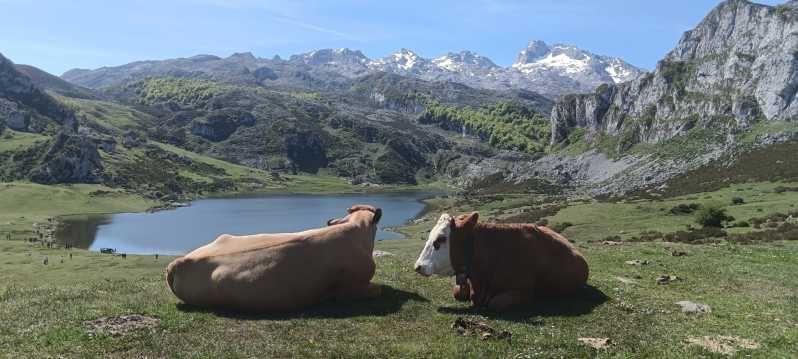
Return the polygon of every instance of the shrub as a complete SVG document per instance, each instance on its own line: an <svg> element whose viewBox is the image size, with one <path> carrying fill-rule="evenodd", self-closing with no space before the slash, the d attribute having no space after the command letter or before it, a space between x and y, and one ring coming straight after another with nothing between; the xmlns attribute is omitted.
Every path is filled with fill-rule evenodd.
<svg viewBox="0 0 798 359"><path fill-rule="evenodd" d="M549 122L547 118L536 112L533 108L518 102L504 102L478 109L460 108L441 104L436 101L431 101L426 104L426 109L418 118L419 122L427 124L435 124L445 129L460 131L464 129L497 148L511 150L517 150L529 153L538 153L543 151L550 138Z"/></svg>
<svg viewBox="0 0 798 359"><path fill-rule="evenodd" d="M732 200L732 204L735 205L741 205L745 203L744 199L741 197L733 197Z"/></svg>
<svg viewBox="0 0 798 359"><path fill-rule="evenodd" d="M700 208L701 208L701 205L697 203L690 203L688 204L680 204L670 209L670 213L674 215L685 215L693 213Z"/></svg>
<svg viewBox="0 0 798 359"><path fill-rule="evenodd" d="M674 233L665 234L664 239L671 242L698 243L706 242L706 239L726 237L727 233L720 228L716 227L704 227L704 228L685 231L678 231Z"/></svg>
<svg viewBox="0 0 798 359"><path fill-rule="evenodd" d="M739 221L734 224L733 227L743 228L747 228L751 226L751 225L749 222L745 221Z"/></svg>
<svg viewBox="0 0 798 359"><path fill-rule="evenodd" d="M696 222L704 227L714 227L718 228L722 227L725 222L733 221L735 219L732 217L727 215L725 209L717 206L705 206L699 210L696 214Z"/></svg>
<svg viewBox="0 0 798 359"><path fill-rule="evenodd" d="M556 232L561 233L567 229L568 228L573 226L573 223L569 222L561 222L563 223L558 223L553 225L549 227Z"/></svg>
<svg viewBox="0 0 798 359"><path fill-rule="evenodd" d="M663 238L664 234L658 231L645 231L640 234L640 239L644 241L652 241Z"/></svg>
<svg viewBox="0 0 798 359"><path fill-rule="evenodd" d="M776 228L763 231L759 231L732 235L728 237L728 241L743 244L747 244L759 242L767 242L785 240L798 240L798 224L792 224L786 223Z"/></svg>
<svg viewBox="0 0 798 359"><path fill-rule="evenodd" d="M776 193L793 192L798 192L798 187L791 187L779 186L774 189L775 194Z"/></svg>

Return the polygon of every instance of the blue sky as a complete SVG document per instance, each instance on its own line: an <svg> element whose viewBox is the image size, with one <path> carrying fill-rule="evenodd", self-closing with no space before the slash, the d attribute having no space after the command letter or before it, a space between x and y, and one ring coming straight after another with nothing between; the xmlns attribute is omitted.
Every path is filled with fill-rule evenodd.
<svg viewBox="0 0 798 359"><path fill-rule="evenodd" d="M662 56L675 45L682 33L697 24L719 1L715 0L675 0L661 1L639 0L540 0L536 1L496 0L309 1L237 0L0 0L0 53L18 63L31 64L58 75L71 68L92 68L123 64L137 60L185 57L201 53L226 56L234 52L250 51L259 57L286 56L315 49L346 47L362 50L369 58L382 57L402 47L409 48L426 57L434 57L449 51L472 50L489 57L500 65L510 65L529 40L540 39L547 42L572 44L602 54L622 57L634 65L651 69ZM783 1L759 1L773 5Z"/></svg>

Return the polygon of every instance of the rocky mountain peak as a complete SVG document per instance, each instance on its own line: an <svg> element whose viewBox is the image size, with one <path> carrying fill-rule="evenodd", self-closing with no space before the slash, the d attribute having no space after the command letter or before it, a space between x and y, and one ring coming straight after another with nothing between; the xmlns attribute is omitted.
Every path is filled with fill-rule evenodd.
<svg viewBox="0 0 798 359"><path fill-rule="evenodd" d="M375 70L403 74L414 73L418 73L425 70L429 64L430 61L420 56L412 50L405 48L403 48L390 55L370 62L369 67Z"/></svg>
<svg viewBox="0 0 798 359"><path fill-rule="evenodd" d="M246 61L257 61L257 58L250 52L244 52L240 53L235 53L228 57L228 59Z"/></svg>
<svg viewBox="0 0 798 359"><path fill-rule="evenodd" d="M530 63L535 61L543 57L550 52L550 48L544 41L538 40L532 40L525 49L521 51L516 60L515 64L521 64Z"/></svg>
<svg viewBox="0 0 798 359"><path fill-rule="evenodd" d="M70 70L62 75L63 79L78 85L94 89L110 87L139 78L149 76L202 76L232 82L239 81L261 83L265 80L289 83L301 78L304 85L310 77L338 86L339 82L363 76L375 72L387 72L429 81L456 82L475 88L506 91L520 89L537 92L553 98L570 93L588 93L601 84L626 82L643 72L617 58L599 56L569 45L549 45L542 41L534 40L521 52L515 65L509 68L498 66L488 58L468 50L447 53L434 59L424 58L409 48L402 48L388 56L371 60L360 51L346 48L322 49L291 56L287 62L278 57L271 59L260 59L250 53L237 53L223 59L212 55L201 55L186 59L175 59L159 61L142 61L125 65L91 70ZM311 77L296 75L300 73L308 73Z"/></svg>
<svg viewBox="0 0 798 359"><path fill-rule="evenodd" d="M217 56L213 55L205 54L198 54L200 55L195 55L188 58L188 60L196 62L201 62L214 61L221 60L221 58ZM231 58L233 57L232 55Z"/></svg>
<svg viewBox="0 0 798 359"><path fill-rule="evenodd" d="M488 58L467 50L463 50L457 53L448 53L443 56L437 58L432 61L434 65L442 69L450 71L459 71L467 67L472 67L478 69L489 70L491 69L500 68Z"/></svg>
<svg viewBox="0 0 798 359"><path fill-rule="evenodd" d="M339 48L337 49L322 49L299 55L292 55L289 61L302 63L308 65L346 65L365 64L370 60L359 50L353 50L346 48Z"/></svg>
<svg viewBox="0 0 798 359"><path fill-rule="evenodd" d="M522 50L512 68L532 78L548 78L565 77L584 85L585 90L592 89L603 83L620 83L629 81L641 75L644 71L629 64L619 58L597 55L573 45L559 44L548 45L542 41L531 41L526 49Z"/></svg>

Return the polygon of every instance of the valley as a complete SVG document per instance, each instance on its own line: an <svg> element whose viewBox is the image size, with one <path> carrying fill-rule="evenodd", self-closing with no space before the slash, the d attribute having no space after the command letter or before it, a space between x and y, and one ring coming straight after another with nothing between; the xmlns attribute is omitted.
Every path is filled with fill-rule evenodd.
<svg viewBox="0 0 798 359"><path fill-rule="evenodd" d="M121 65L69 70L59 76L0 55L0 324L0 353L12 357L159 357L181 355L200 357L687 357L712 356L793 357L798 340L798 279L794 276L798 241L798 0L770 6L743 0L724 0L683 36L650 72L634 66L622 58L594 53L576 46L533 40L505 67L471 50L452 51L428 59L405 47L378 59L351 48L322 48L284 58L262 58L246 52L137 61ZM328 301L300 313L259 316L197 309L181 303L164 283L164 268L176 255L214 238L225 220L249 231L292 231L324 225L329 203L346 208L352 196L396 209L396 197L414 198L397 216L375 244L376 282L383 290L378 300ZM561 233L583 253L591 266L588 287L575 299L559 301L539 299L532 310L502 314L470 309L452 298L452 278L418 276L412 265L441 213L459 214L478 210L482 222L537 224ZM123 236L97 236L97 222L75 230L87 249L65 248L46 232L70 215L136 218ZM118 334L93 330L90 321L132 313L153 319L149 328ZM473 320L513 336L507 340L454 329L462 321ZM682 312L679 300L710 306L712 311ZM160 238L169 226L180 213L184 232ZM94 241L122 246L119 254L98 253ZM309 195L327 198L300 206L291 200ZM432 194L417 217L419 193ZM160 256L142 255L155 247L165 249ZM283 207L295 210L283 217L277 212ZM130 245L143 238L149 248Z"/></svg>

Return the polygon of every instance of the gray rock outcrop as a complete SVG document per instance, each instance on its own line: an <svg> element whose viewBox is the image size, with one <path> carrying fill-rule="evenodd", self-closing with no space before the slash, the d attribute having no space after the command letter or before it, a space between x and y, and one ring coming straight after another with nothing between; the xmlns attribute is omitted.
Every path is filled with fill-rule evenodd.
<svg viewBox="0 0 798 359"><path fill-rule="evenodd" d="M35 170L32 178L34 182L45 184L64 183L95 183L99 181L103 168L102 162L96 144L84 136L61 133L54 138L50 147L43 159L39 168Z"/></svg>
<svg viewBox="0 0 798 359"><path fill-rule="evenodd" d="M792 120L798 116L798 103L795 99L798 88L798 24L798 11L795 0L777 7L756 4L743 0L729 0L720 4L694 29L685 33L676 47L658 65L654 72L627 83L601 86L591 94L566 96L553 108L551 116L552 143L556 144L566 139L575 128L585 128L584 135L588 141L600 133L620 138L618 151L622 151L637 143L657 143L670 139L695 127L745 129L757 121Z"/></svg>

